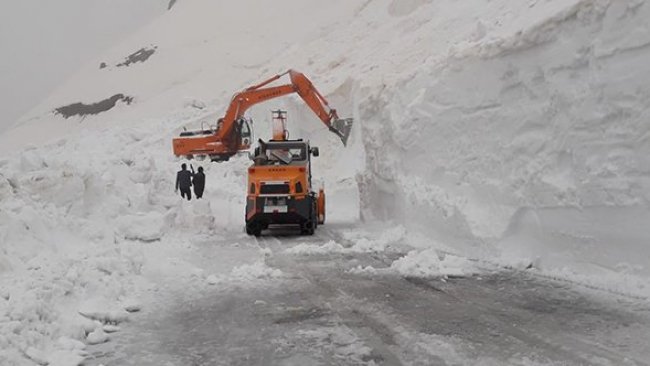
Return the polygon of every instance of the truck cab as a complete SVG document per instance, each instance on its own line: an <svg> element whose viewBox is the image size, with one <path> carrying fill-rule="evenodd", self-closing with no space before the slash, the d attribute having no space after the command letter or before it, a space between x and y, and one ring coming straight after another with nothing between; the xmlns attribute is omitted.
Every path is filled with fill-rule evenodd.
<svg viewBox="0 0 650 366"><path fill-rule="evenodd" d="M311 167L311 158L319 155L318 147L311 147L309 141L297 140L272 140L265 142L259 139L259 145L251 157L253 164L249 167L248 172L246 215L246 232L250 235L260 236L262 231L273 225L292 226L299 228L302 234L313 235L318 224L323 224L325 220L325 191L321 188L318 193L313 190Z"/></svg>

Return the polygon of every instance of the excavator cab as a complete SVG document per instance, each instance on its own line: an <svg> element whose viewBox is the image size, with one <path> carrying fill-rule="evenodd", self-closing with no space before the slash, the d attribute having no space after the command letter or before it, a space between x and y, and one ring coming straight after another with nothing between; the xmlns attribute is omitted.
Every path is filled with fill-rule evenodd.
<svg viewBox="0 0 650 366"><path fill-rule="evenodd" d="M240 139L240 150L249 150L253 137L252 125L253 123L252 119L247 119L243 117L237 121Z"/></svg>

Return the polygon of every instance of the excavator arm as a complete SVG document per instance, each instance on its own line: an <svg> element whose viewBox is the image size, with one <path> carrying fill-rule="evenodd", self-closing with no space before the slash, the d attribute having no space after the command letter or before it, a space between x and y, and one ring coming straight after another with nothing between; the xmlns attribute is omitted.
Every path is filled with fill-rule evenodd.
<svg viewBox="0 0 650 366"><path fill-rule="evenodd" d="M282 74L277 75L259 84L250 87L234 95L217 131L207 136L203 134L190 132L174 140L174 153L178 156L192 157L196 155L208 155L214 160L226 160L240 150L248 149L250 145L241 144L241 128L239 124L245 113L253 105L290 94L297 93L326 126L341 139L345 146L352 126L352 119L340 119L335 109L331 109L327 101L318 91L304 74L293 70L290 70ZM269 87L267 85L279 79L286 74L290 76L291 84Z"/></svg>

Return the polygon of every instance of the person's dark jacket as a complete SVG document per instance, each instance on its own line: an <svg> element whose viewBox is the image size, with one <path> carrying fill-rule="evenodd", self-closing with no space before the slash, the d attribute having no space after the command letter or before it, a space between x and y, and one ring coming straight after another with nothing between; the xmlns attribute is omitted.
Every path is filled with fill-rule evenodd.
<svg viewBox="0 0 650 366"><path fill-rule="evenodd" d="M197 195L201 195L203 193L205 185L205 174L200 171L195 174L194 175L192 182L194 186L194 190Z"/></svg>
<svg viewBox="0 0 650 366"><path fill-rule="evenodd" d="M187 190L192 186L192 174L190 171L186 170L182 170L177 173L176 185L176 189Z"/></svg>

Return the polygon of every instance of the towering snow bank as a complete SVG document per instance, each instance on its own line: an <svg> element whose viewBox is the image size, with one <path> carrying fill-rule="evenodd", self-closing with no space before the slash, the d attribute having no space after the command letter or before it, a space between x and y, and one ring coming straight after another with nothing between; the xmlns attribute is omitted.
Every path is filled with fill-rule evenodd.
<svg viewBox="0 0 650 366"><path fill-rule="evenodd" d="M618 269L650 275L650 232L644 223L650 219L650 115L648 103L650 95L650 4L644 1L565 1L548 11L537 12L544 2L530 2L530 9L521 13L509 31L487 29L489 25L477 19L474 37L451 48L444 59L425 63L412 77L372 94L359 105L368 168L360 182L365 215L387 220L395 220L427 232L439 239L455 242L458 250L477 255L482 251L514 258L538 258L537 265L548 268L563 266L614 270ZM547 17L534 21L528 15L546 13Z"/></svg>

